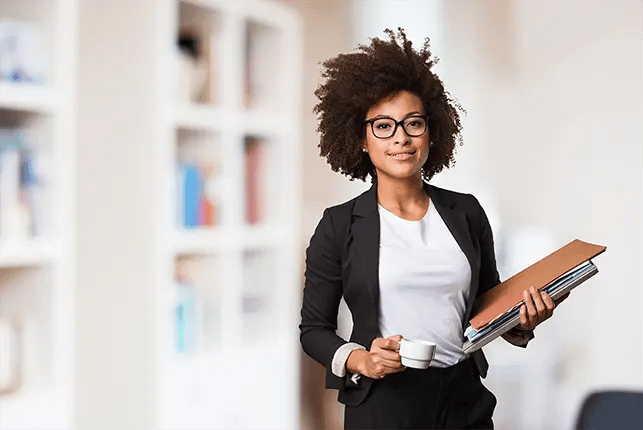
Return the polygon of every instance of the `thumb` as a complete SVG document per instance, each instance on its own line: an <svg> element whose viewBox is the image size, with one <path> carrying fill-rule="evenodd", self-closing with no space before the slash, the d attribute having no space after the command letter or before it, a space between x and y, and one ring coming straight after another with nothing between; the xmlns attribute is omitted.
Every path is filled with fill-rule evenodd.
<svg viewBox="0 0 643 430"><path fill-rule="evenodd" d="M395 334L397 335L390 336L389 339L392 339L398 342L402 340L403 336L400 334Z"/></svg>

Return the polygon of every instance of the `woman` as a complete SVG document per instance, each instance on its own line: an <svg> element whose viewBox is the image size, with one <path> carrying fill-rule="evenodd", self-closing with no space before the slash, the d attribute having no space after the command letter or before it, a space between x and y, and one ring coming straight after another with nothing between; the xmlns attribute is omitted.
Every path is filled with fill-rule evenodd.
<svg viewBox="0 0 643 430"><path fill-rule="evenodd" d="M488 366L481 349L468 356L463 352L464 330L476 298L500 282L495 261L492 233L485 213L474 196L441 189L427 183L434 175L454 163L454 150L461 128L457 104L447 94L440 79L430 70L434 64L427 41L418 53L401 28L398 35L387 29L388 40L372 39L370 46L360 46L358 52L340 55L325 62L324 81L316 91L319 101L314 111L319 115L320 151L334 170L354 179L372 178L372 188L346 203L326 209L307 250L304 294L301 315L301 342L305 352L327 368L327 388L339 388L339 401L345 404L345 428L493 428L492 414L497 400L481 383ZM522 347L533 337L532 330L552 314L555 305L550 297L533 289L524 293L525 304L520 310L520 324L503 338ZM397 349L403 336L430 340L437 344L435 357L427 370L404 368ZM349 343L336 335L338 307L343 296L351 312L354 326Z"/></svg>

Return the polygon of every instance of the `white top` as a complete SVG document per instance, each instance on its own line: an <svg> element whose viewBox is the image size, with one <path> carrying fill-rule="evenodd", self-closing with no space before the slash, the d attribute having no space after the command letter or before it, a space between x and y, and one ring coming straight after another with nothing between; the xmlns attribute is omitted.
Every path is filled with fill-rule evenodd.
<svg viewBox="0 0 643 430"><path fill-rule="evenodd" d="M432 203L421 221L411 221L400 218L379 205L381 234L380 239L379 275L380 297L380 327L383 338L400 333L403 337L427 340L437 344L436 355L430 366L444 367L459 363L465 356L462 347L464 342L462 322L466 311L471 275L469 262L435 208Z"/></svg>
<svg viewBox="0 0 643 430"><path fill-rule="evenodd" d="M380 295L380 329L383 337L400 334L404 337L424 339L437 344L435 356L430 365L436 367L446 367L462 361L465 357L462 347L464 341L462 324L469 292L471 270L467 259L432 203L422 220L410 221L399 217L379 205L380 231L379 281ZM340 377L346 374L345 361L352 350L363 347L354 343L347 343L338 349L333 357L332 372Z"/></svg>

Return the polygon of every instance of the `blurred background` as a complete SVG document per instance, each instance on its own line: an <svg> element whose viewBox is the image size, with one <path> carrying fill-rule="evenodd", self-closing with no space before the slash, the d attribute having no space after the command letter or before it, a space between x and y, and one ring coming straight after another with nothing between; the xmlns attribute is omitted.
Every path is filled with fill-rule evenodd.
<svg viewBox="0 0 643 430"><path fill-rule="evenodd" d="M335 174L318 154L314 91L320 81L321 62L383 35L382 29L403 27L417 48L429 36L439 76L465 109L463 146L458 147L455 167L434 177L433 184L478 196L492 223L501 278L505 279L575 238L607 246L607 252L594 260L600 272L575 292L538 331L527 349L514 348L499 339L485 348L491 367L485 383L497 396L496 429L573 429L583 400L592 390L642 390L643 222L643 5L638 1L248 1L160 0L148 1L0 0L0 420L3 428L188 428L341 429L342 411L334 391L324 389L324 369L300 352L298 329L305 249L324 208L354 197L369 186ZM350 330L350 316L343 307L339 332L346 337Z"/></svg>

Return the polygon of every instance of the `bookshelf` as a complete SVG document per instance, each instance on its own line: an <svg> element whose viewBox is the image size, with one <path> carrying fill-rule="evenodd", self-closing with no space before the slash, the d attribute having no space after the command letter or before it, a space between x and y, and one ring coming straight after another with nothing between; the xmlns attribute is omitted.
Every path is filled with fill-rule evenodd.
<svg viewBox="0 0 643 430"><path fill-rule="evenodd" d="M0 24L5 37L13 31L6 29L20 27L19 43L31 54L23 56L26 74L19 78L5 75L7 52L3 54L2 75L0 82L0 157L3 171L0 188L0 319L15 328L16 342L11 349L17 358L16 382L10 391L0 393L0 420L3 428L70 428L73 418L74 348L74 240L73 232L74 176L72 165L75 145L75 67L76 53L75 49L77 5L76 1L32 1L6 0L0 6ZM15 172L16 162L30 173L17 179ZM31 41L29 45L22 45L26 33Z"/></svg>
<svg viewBox="0 0 643 430"><path fill-rule="evenodd" d="M300 197L299 154L302 58L302 26L297 14L277 2L167 1L145 2L81 2L80 141L93 143L79 148L79 168L84 180L79 192L79 318L94 321L91 332L82 332L79 347L78 428L93 427L97 421L106 428L297 428L299 424L299 348L297 328L300 290L299 219Z"/></svg>
<svg viewBox="0 0 643 430"><path fill-rule="evenodd" d="M299 155L302 42L302 26L297 14L276 2L217 2L192 0L168 2L159 12L161 44L169 48L159 54L160 79L166 90L159 114L158 177L157 259L157 376L158 380L156 424L158 428L293 428L299 427L299 349L297 331L300 284L298 243L300 196ZM202 88L191 88L185 80L186 65L176 66L176 53L170 48L180 32L199 37L200 58L193 61L193 69L208 68L207 78L188 78L188 82L202 82ZM195 321L195 330L184 330L181 342L177 336L177 282L189 283L197 307L192 316L189 303L182 309L185 325ZM199 185L190 190L186 184L192 181L186 167L195 169ZM214 216L204 223L203 200L208 200ZM195 189L202 202L187 201L186 196L195 196ZM199 216L186 216L196 210Z"/></svg>

